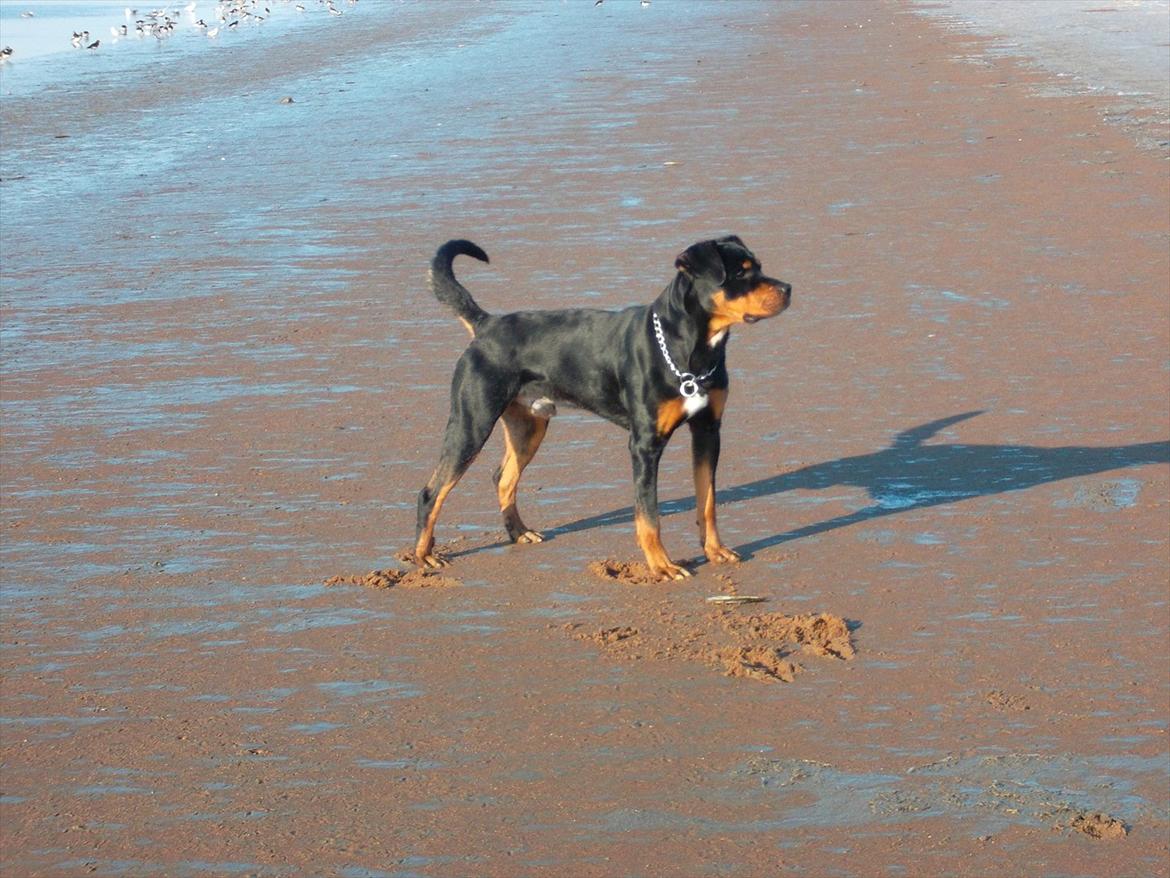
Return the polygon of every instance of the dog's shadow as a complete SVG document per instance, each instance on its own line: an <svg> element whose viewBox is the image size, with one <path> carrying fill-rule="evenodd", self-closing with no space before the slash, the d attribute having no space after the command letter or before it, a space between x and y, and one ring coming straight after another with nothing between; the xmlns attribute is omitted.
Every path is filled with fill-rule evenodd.
<svg viewBox="0 0 1170 878"><path fill-rule="evenodd" d="M943 429L983 413L971 411L930 422L899 433L889 447L875 452L826 462L717 491L719 506L799 489L821 490L837 486L863 487L873 503L848 514L761 538L733 548L744 558L786 542L894 514L976 498L1019 491L1062 480L1147 464L1170 463L1170 440L1111 447L998 445L924 444ZM628 506L544 529L546 538L633 522L633 508ZM695 509L693 496L660 503L660 514L667 515ZM1123 495L1116 502L1126 503Z"/></svg>

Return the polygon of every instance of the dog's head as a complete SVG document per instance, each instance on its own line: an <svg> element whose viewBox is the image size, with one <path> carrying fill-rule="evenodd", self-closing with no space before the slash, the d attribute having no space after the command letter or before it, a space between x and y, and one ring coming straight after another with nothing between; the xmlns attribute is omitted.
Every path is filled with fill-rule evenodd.
<svg viewBox="0 0 1170 878"><path fill-rule="evenodd" d="M707 336L710 340L734 324L755 322L779 314L790 305L791 287L788 283L763 275L759 261L737 236L728 236L695 244L676 257L675 266L689 283L687 294L698 308L708 315Z"/></svg>

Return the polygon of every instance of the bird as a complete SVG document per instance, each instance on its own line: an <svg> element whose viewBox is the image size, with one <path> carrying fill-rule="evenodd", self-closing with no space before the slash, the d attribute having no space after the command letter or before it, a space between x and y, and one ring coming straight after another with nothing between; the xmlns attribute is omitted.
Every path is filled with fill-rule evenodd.
<svg viewBox="0 0 1170 878"><path fill-rule="evenodd" d="M8 62L13 54L14 49L10 46L4 46L0 51L0 63L4 63Z"/></svg>
<svg viewBox="0 0 1170 878"><path fill-rule="evenodd" d="M98 39L86 46L86 48L92 50L97 49L100 45L100 39Z"/></svg>

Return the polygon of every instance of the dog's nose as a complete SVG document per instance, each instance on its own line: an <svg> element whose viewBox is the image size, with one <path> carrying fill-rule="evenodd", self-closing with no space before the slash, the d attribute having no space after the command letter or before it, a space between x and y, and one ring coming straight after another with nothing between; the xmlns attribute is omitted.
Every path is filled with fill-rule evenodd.
<svg viewBox="0 0 1170 878"><path fill-rule="evenodd" d="M778 285L780 291L783 297L786 302L790 301L792 294L792 287L790 284L783 282L779 282Z"/></svg>

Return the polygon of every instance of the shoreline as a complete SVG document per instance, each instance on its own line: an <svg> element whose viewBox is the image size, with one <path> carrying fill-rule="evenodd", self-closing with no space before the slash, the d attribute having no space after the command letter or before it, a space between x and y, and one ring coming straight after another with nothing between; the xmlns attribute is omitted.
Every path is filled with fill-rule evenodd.
<svg viewBox="0 0 1170 878"><path fill-rule="evenodd" d="M1035 0L1027 4L1006 4L988 0L917 0L911 5L917 13L937 22L953 34L975 36L987 41L977 56L1005 57L1045 74L1036 86L1040 93L1092 96L1105 102L1101 117L1129 131L1142 147L1170 158L1170 3L1165 0L1140 0L1136 3L1109 1L1082 7L1057 0Z"/></svg>

